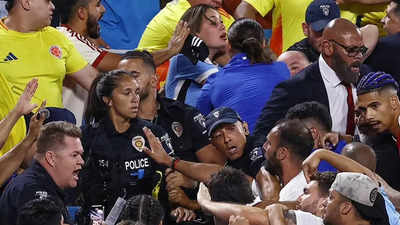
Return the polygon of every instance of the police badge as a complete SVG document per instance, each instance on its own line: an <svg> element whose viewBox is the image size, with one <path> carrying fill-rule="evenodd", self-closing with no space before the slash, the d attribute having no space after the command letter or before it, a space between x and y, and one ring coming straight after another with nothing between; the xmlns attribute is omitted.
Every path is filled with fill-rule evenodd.
<svg viewBox="0 0 400 225"><path fill-rule="evenodd" d="M132 145L137 151L142 152L145 145L145 139L141 136L136 136L132 138Z"/></svg>
<svg viewBox="0 0 400 225"><path fill-rule="evenodd" d="M179 122L174 122L171 124L171 128L178 138L182 136L183 132L183 127L181 123Z"/></svg>

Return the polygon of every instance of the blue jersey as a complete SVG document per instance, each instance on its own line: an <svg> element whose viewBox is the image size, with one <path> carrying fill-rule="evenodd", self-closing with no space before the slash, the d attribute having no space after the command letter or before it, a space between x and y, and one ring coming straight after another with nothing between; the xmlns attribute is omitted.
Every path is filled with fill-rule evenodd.
<svg viewBox="0 0 400 225"><path fill-rule="evenodd" d="M263 107L269 98L274 87L279 83L290 78L290 73L286 65L281 62L276 62L269 64L261 63L251 64L246 55L241 53L235 55L225 67L207 80L207 82L203 87L197 103L197 108L206 116L211 110L222 106L229 107L238 112L242 119L248 123L250 132L253 130L257 119L260 114Z"/></svg>
<svg viewBox="0 0 400 225"><path fill-rule="evenodd" d="M185 81L190 82L190 85L186 93L186 97L184 103L191 106L195 107L197 100L199 96L202 85L207 79L211 75L218 72L218 67L212 64L200 61L195 65L185 56L183 54L179 54L170 60L170 65L166 83L165 88L166 97L173 99L177 99L182 89L183 85Z"/></svg>

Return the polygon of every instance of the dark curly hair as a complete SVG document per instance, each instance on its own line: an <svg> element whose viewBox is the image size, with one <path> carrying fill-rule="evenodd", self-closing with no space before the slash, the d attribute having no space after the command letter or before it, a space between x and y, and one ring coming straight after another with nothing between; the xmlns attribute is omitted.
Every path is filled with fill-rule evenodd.
<svg viewBox="0 0 400 225"><path fill-rule="evenodd" d="M160 224L161 220L163 220L164 214L164 210L161 205L160 202L149 195L137 195L130 198L127 202L119 218L120 221L127 220L131 220L136 221L140 224L147 225L156 225Z"/></svg>

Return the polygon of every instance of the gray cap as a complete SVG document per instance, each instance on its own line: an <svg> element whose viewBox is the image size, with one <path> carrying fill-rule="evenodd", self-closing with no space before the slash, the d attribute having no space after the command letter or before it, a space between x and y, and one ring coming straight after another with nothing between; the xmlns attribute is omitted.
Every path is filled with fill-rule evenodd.
<svg viewBox="0 0 400 225"><path fill-rule="evenodd" d="M344 196L354 201L364 205L372 207L376 199L378 191L378 187L376 183L367 176L363 174L359 173L344 172L337 174L335 181L330 188L338 192Z"/></svg>

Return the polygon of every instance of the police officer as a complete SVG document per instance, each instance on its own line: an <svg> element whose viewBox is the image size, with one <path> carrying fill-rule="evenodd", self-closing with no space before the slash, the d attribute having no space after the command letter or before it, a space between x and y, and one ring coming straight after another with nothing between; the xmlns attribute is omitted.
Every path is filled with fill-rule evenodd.
<svg viewBox="0 0 400 225"><path fill-rule="evenodd" d="M50 198L63 207L63 215L67 223L69 223L69 217L64 204L64 189L73 188L77 186L79 172L82 167L84 162L82 159L83 149L80 141L81 133L79 128L70 123L60 121L46 124L42 130L37 142L37 150L34 161L31 166L20 175L16 176L7 186L0 200L0 224L15 225L17 216L19 212L27 201L37 198Z"/></svg>
<svg viewBox="0 0 400 225"><path fill-rule="evenodd" d="M223 156L210 144L207 133L203 115L196 109L179 101L170 99L157 95L157 76L155 72L156 68L152 57L147 51L130 51L124 55L117 68L132 72L136 76L141 88L140 93L141 100L139 107L138 117L150 121L166 130L171 138L172 145L176 155L180 158L189 161L214 163L223 164L225 160Z"/></svg>
<svg viewBox="0 0 400 225"><path fill-rule="evenodd" d="M221 107L212 111L206 118L207 133L211 140L212 145L224 153L227 159L226 165L238 169L240 169L247 174L249 180L253 181L258 175L264 159L262 148L259 146L254 146L254 138L250 136L246 122L242 121L239 115L235 111L230 108L225 107ZM168 155L159 145L152 146L152 151L145 149L145 152L157 162L176 170L193 179L206 183L209 179L211 175L219 171L223 167L215 164L198 163L190 162L178 159ZM153 136L150 131L145 131L151 143L154 137Z"/></svg>
<svg viewBox="0 0 400 225"><path fill-rule="evenodd" d="M79 190L82 194L84 201L83 208L87 211L91 206L100 204L104 206L106 216L119 196L125 199L138 194L149 194L157 198L162 186L164 168L156 163L143 152L143 148L149 145L142 128L147 127L153 131L159 139L168 154L173 154L172 148L168 134L158 127L144 120L136 118L139 108L139 87L138 83L132 74L125 71L118 70L106 73L95 79L89 92L89 98L85 118L90 123L83 130L83 136L82 140L87 162L83 171Z"/></svg>

